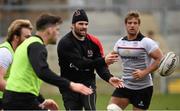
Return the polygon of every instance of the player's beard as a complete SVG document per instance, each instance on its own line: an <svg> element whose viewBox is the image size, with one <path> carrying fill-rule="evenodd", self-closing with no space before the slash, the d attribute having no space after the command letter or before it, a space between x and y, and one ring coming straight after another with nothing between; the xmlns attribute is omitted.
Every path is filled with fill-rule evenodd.
<svg viewBox="0 0 180 111"><path fill-rule="evenodd" d="M80 31L78 32L75 30L74 29L75 34L80 38L82 38L86 36L87 32L85 34L81 34ZM85 29L84 31L86 31Z"/></svg>

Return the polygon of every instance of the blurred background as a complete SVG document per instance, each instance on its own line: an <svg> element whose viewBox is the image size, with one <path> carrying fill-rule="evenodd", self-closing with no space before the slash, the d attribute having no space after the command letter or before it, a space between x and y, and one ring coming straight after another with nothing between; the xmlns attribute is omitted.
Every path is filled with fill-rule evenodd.
<svg viewBox="0 0 180 111"><path fill-rule="evenodd" d="M89 27L88 32L98 37L102 43L104 48L105 54L112 51L113 47L115 43L118 39L126 34L124 27L124 18L128 11L135 10L139 11L141 15L141 32L145 35L149 36L157 42L165 54L169 51L173 51L180 56L180 19L180 0L0 0L0 41L2 42L5 38L7 33L7 29L9 25L13 20L21 18L28 19L34 24L38 16L42 13L51 13L59 15L63 18L63 23L60 29L60 35L59 40L63 36L70 31L71 21L73 12L78 8L82 8L86 10L89 18ZM150 108L151 109L172 110L176 110L180 109L180 64L177 69L171 76L167 77L163 77L159 76L158 72L155 72L154 79L154 94ZM101 79L97 75L97 90L98 94L97 103L97 109L105 109L113 90L112 86L106 83ZM64 109L61 97L57 88L53 86L44 83L41 91L43 95L48 98L52 98L59 103L61 109ZM51 46L51 45L47 47L49 52L48 61L52 70L59 75L60 69L58 65L57 51L57 45ZM112 73L117 76L121 77L122 73L121 67L121 63L119 62L114 64L109 67ZM131 109L131 106L127 107Z"/></svg>

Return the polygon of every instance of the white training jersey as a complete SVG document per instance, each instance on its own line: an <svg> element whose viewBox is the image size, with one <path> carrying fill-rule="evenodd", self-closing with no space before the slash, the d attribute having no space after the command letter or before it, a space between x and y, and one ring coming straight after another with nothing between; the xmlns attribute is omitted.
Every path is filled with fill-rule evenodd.
<svg viewBox="0 0 180 111"><path fill-rule="evenodd" d="M151 63L151 59L148 55L152 52L158 48L158 46L156 43L156 42L149 38L145 37L144 37L140 32L135 40L128 40L127 37L123 37L117 41L114 47L114 51L118 53L119 54L122 61L123 70L123 74L122 79L124 80L124 84L127 88L135 90L142 89L153 85L151 74L146 75L145 77L139 80L135 80L132 75L132 72L136 70L134 69L142 69L140 70L147 68Z"/></svg>
<svg viewBox="0 0 180 111"><path fill-rule="evenodd" d="M6 69L9 69L7 68L11 65L9 64L12 64L13 59L13 55L11 53L8 49L3 47L4 48L0 48L0 66Z"/></svg>

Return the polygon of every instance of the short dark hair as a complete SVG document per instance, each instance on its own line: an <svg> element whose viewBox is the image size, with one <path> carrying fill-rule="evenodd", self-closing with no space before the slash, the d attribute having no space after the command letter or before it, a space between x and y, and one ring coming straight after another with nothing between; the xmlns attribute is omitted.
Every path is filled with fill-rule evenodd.
<svg viewBox="0 0 180 111"><path fill-rule="evenodd" d="M39 32L39 30L43 30L52 25L61 24L62 22L62 20L60 16L58 16L50 14L44 14L40 15L41 16L37 19L36 24L36 28Z"/></svg>
<svg viewBox="0 0 180 111"><path fill-rule="evenodd" d="M9 42L11 42L13 39L14 35L21 36L21 32L22 28L27 28L31 30L32 30L33 27L30 21L26 19L16 19L18 20L14 20L10 25L8 29L7 40Z"/></svg>
<svg viewBox="0 0 180 111"><path fill-rule="evenodd" d="M138 23L140 24L141 23L140 16L139 12L137 11L130 11L125 18L125 22L124 20L125 24L126 24L128 20L134 18L138 19Z"/></svg>

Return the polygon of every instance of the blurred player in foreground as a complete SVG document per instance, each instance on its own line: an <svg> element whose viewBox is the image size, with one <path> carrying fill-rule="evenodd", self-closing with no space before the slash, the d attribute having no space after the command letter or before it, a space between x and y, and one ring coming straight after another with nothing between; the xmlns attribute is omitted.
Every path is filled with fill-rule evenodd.
<svg viewBox="0 0 180 111"><path fill-rule="evenodd" d="M45 101L39 93L42 82L42 80L48 83L56 86L60 88L61 89L70 89L76 92L81 93L85 95L91 94L92 90L89 88L81 84L72 82L64 78L60 77L50 70L47 61L47 54L46 45L51 44L55 44L57 39L59 35L59 26L62 22L61 17L49 14L42 14L38 19L36 23L36 35L33 36L25 40L17 49L14 55L14 58L11 69L9 79L8 78L3 98L3 106L5 110L40 110L45 109L58 110L58 107L56 103L52 100L46 99Z"/></svg>
<svg viewBox="0 0 180 111"><path fill-rule="evenodd" d="M0 45L0 109L2 109L2 102L3 92L5 88L6 84L6 80L8 79L12 62L13 62L13 59L14 53L17 47L27 38L31 36L32 26L31 22L29 20L23 19L16 19L18 20L14 20L10 25L8 29L8 32L6 41L1 44Z"/></svg>

